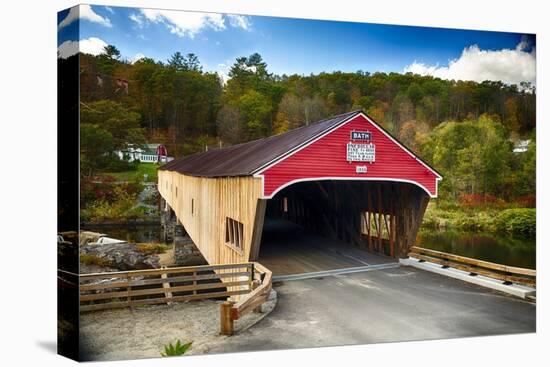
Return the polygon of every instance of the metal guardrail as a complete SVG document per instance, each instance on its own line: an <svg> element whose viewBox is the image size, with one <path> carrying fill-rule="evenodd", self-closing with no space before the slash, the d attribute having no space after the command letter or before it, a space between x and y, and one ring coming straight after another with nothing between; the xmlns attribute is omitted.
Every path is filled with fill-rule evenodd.
<svg viewBox="0 0 550 367"><path fill-rule="evenodd" d="M469 272L472 275L481 275L502 281L507 284L514 283L536 287L536 270L509 266L471 258L414 246L408 256L422 261L426 261L442 265L442 267L450 267Z"/></svg>

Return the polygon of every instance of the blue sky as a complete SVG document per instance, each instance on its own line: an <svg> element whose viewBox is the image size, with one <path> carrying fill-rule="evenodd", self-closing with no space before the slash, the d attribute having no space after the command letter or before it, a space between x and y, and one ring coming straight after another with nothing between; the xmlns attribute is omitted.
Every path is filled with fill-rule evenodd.
<svg viewBox="0 0 550 367"><path fill-rule="evenodd" d="M336 71L356 71L413 72L432 75L448 79L499 80L509 83L524 81L535 83L535 36L513 33L402 26L253 16L236 16L216 14L83 5L78 13L60 12L58 16L59 48L64 51L71 42L80 40L80 51L98 54L104 44L113 44L121 51L123 58L131 61L143 55L164 62L176 51L197 54L205 70L225 74L235 58L259 52L268 65L269 71L279 74L305 74Z"/></svg>

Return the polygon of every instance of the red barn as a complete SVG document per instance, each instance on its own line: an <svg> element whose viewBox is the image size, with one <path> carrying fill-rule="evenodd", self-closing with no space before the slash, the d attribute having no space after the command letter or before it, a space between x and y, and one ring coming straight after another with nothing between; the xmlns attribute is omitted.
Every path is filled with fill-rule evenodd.
<svg viewBox="0 0 550 367"><path fill-rule="evenodd" d="M166 146L162 144L159 144L156 149L156 155L159 156L159 160L161 156L163 157L167 157L168 155Z"/></svg>
<svg viewBox="0 0 550 367"><path fill-rule="evenodd" d="M225 148L199 153L172 161L160 168L158 186L166 207L173 212L207 260L213 264L256 260L261 257L261 238L265 218L283 218L308 230L351 244L359 248L395 257L405 256L414 241L429 199L437 196L437 186L441 176L369 117L360 111L354 111L327 119L278 135Z"/></svg>

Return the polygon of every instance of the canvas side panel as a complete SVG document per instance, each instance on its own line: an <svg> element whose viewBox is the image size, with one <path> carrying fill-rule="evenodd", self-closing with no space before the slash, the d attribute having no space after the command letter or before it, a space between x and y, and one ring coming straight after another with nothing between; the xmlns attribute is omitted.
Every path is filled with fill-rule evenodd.
<svg viewBox="0 0 550 367"><path fill-rule="evenodd" d="M57 62L58 78L57 82L58 98L57 107L58 111L57 134L58 143L57 147L58 197L58 237L57 241L58 267L57 276L58 290L57 294L58 312L58 353L72 359L79 360L79 308L78 275L79 269L78 242L79 220L79 56L77 52L71 55L67 53L63 43L70 41L78 41L79 31L79 24L78 19L65 27L59 25L70 13L74 16L78 11L78 7L58 12L58 55Z"/></svg>

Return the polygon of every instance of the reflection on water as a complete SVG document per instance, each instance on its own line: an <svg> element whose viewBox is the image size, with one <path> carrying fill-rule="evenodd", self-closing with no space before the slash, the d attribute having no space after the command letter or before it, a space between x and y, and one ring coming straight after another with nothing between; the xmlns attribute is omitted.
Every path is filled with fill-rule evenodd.
<svg viewBox="0 0 550 367"><path fill-rule="evenodd" d="M536 242L534 238L522 238L507 236L503 236L492 233L464 232L428 230L422 229L419 233L416 243L417 246L477 259L513 266L536 269Z"/></svg>

